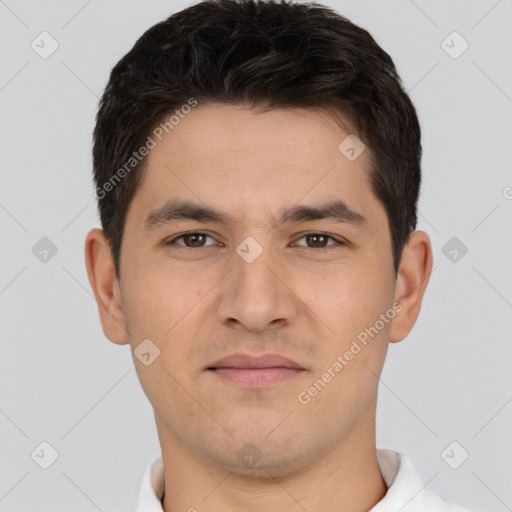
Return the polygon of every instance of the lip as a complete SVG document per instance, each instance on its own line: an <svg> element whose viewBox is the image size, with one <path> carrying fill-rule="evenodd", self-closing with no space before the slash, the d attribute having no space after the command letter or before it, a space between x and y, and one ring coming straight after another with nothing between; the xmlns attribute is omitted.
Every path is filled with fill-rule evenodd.
<svg viewBox="0 0 512 512"><path fill-rule="evenodd" d="M259 356L251 356L243 354L233 354L217 361L206 369L223 380L242 388L270 388L301 373L304 369L296 362L278 354L267 354Z"/></svg>
<svg viewBox="0 0 512 512"><path fill-rule="evenodd" d="M238 353L223 358L217 361L207 368L210 369L228 368L249 369L279 368L300 369L304 369L296 362L278 354L266 354L258 356L254 356Z"/></svg>

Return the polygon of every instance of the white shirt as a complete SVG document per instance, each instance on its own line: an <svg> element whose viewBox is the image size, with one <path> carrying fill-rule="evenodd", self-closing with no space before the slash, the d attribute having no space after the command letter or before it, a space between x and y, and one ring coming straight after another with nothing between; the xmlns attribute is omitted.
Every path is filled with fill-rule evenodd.
<svg viewBox="0 0 512 512"><path fill-rule="evenodd" d="M377 453L379 466L384 480L388 488L386 495L368 512L472 512L466 509L453 504L446 503L439 497L430 491L425 489L421 479L410 460L406 455L390 450L378 449ZM164 492L164 471L162 458L159 453L147 467L144 474L140 490L138 504L136 512L163 512L161 502Z"/></svg>

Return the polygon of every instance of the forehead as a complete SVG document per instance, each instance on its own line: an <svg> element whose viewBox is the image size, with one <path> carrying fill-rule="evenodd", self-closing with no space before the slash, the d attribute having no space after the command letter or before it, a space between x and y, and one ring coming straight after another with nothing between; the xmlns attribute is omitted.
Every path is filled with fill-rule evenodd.
<svg viewBox="0 0 512 512"><path fill-rule="evenodd" d="M365 150L355 159L347 158L343 145L350 134L347 122L323 110L314 111L302 109L277 109L266 112L235 106L210 104L197 106L158 140L154 137L156 146L148 153L145 174L133 201L141 223L157 207L162 208L170 199L183 198L231 212L254 222L263 221L264 212L270 222L283 212L283 208L299 204L310 205L340 200L348 207L362 215L372 201L376 202L368 181L368 157Z"/></svg>
<svg viewBox="0 0 512 512"><path fill-rule="evenodd" d="M148 158L148 164L159 157L164 147L171 152L184 151L193 152L196 159L204 157L210 159L218 153L220 158L229 157L229 153L236 153L256 151L281 152L292 149L295 154L300 143L302 152L296 158L303 159L305 152L312 153L321 151L338 152L338 146L351 131L350 122L340 112L333 109L318 108L314 109L290 108L277 108L264 112L259 109L215 103L199 105L172 126L167 126L162 140ZM294 158L289 153L286 159ZM315 159L319 156L312 154Z"/></svg>

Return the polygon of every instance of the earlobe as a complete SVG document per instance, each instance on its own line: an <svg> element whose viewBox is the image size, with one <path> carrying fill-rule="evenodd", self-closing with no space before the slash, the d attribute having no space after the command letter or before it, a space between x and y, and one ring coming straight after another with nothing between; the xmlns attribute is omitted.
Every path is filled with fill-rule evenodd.
<svg viewBox="0 0 512 512"><path fill-rule="evenodd" d="M415 231L410 236L409 240L404 248L396 280L394 301L401 305L401 309L390 324L389 342L398 342L404 339L412 329L418 317L424 295L432 270L433 258L431 244L428 234L422 231Z"/></svg>
<svg viewBox="0 0 512 512"><path fill-rule="evenodd" d="M119 284L116 277L109 244L102 230L98 228L94 228L87 234L85 242L85 260L89 281L94 293L97 303L102 326L105 336L115 344L125 344L129 342L128 334L120 297Z"/></svg>

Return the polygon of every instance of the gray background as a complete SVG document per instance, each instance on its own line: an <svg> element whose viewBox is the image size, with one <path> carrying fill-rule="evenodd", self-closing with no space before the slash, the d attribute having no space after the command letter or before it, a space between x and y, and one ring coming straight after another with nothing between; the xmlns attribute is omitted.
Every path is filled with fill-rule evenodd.
<svg viewBox="0 0 512 512"><path fill-rule="evenodd" d="M1 341L0 374L0 511L125 511L134 509L144 468L159 449L152 411L136 377L129 346L115 346L104 337L84 264L84 239L88 230L99 225L91 180L91 137L98 101L112 67L148 27L191 3L183 1L33 1L0 0L0 168L2 183L0 190L1 255L0 276ZM419 227L430 233L434 250L434 269L420 318L407 340L391 346L381 383L377 422L379 446L409 454L428 488L450 501L488 512L511 510L512 400L510 328L512 324L512 245L510 231L512 216L512 176L510 165L512 110L511 44L512 6L511 0L453 1L330 1L324 2L370 31L392 56L418 110L423 132L424 174ZM60 46L45 60L30 47L43 30L49 32ZM42 469L30 455L45 440L60 454L48 469ZM456 30L470 45L457 59L445 52L441 43ZM43 263L31 250L44 236L51 240L58 252ZM463 40L451 37L444 44L453 55L463 48ZM456 470L447 465L461 460L465 449L470 457ZM442 452L453 441L458 442L453 451ZM469 250L462 256L461 243Z"/></svg>

